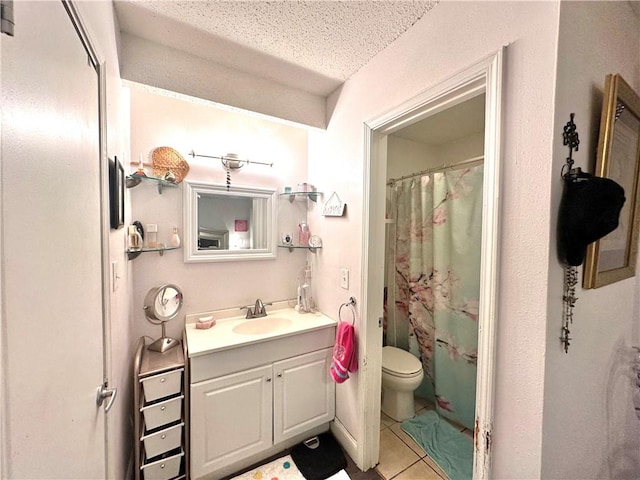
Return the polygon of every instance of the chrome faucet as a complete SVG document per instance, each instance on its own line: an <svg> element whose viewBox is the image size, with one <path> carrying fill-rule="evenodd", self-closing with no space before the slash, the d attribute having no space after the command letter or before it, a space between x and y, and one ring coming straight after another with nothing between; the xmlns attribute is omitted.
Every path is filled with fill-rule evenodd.
<svg viewBox="0 0 640 480"><path fill-rule="evenodd" d="M267 316L265 305L262 300L258 298L255 303L252 310L252 306L241 307L247 309L246 319L258 318L262 317Z"/></svg>

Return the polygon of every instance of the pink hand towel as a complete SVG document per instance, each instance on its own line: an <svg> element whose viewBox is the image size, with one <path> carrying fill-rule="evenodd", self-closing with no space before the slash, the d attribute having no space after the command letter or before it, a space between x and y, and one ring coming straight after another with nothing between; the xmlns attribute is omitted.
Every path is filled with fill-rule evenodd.
<svg viewBox="0 0 640 480"><path fill-rule="evenodd" d="M346 322L340 322L337 327L335 346L334 344L332 363L330 367L330 373L333 379L337 383L342 383L349 378L348 372L353 372L357 371L357 363L355 343L355 333L353 325Z"/></svg>

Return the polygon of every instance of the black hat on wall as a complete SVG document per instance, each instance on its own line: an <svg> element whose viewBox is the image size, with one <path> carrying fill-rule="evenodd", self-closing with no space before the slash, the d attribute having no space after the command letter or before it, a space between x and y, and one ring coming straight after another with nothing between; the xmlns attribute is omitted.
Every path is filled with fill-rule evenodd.
<svg viewBox="0 0 640 480"><path fill-rule="evenodd" d="M564 189L559 211L558 224L559 254L561 259L571 266L578 266L583 263L588 245L593 242L603 237L617 228L620 211L625 201L624 190L619 184L609 178L597 177L578 170L578 174L565 175Z"/></svg>

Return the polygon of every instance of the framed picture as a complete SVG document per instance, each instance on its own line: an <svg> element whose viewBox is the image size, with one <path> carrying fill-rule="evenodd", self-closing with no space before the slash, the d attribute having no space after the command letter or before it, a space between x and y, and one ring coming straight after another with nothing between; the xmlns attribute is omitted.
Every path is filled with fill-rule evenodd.
<svg viewBox="0 0 640 480"><path fill-rule="evenodd" d="M124 193L125 179L124 170L118 159L114 155L114 159L109 159L109 187L110 209L110 224L112 229L120 229L124 224Z"/></svg>
<svg viewBox="0 0 640 480"><path fill-rule="evenodd" d="M626 200L620 213L619 224L616 230L588 246L584 271L583 288L598 288L634 276L638 245L639 219L639 183L638 179L640 164L640 97L618 74L606 76L596 166L596 175L614 180L624 188Z"/></svg>

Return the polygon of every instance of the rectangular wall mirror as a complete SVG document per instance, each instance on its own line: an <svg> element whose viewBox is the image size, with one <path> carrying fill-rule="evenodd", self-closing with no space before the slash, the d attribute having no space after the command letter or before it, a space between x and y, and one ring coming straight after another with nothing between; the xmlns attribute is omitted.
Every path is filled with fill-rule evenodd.
<svg viewBox="0 0 640 480"><path fill-rule="evenodd" d="M276 257L276 189L241 186L233 186L229 189L224 185L185 180L184 185L183 217L184 221L184 262L211 262L268 259Z"/></svg>

